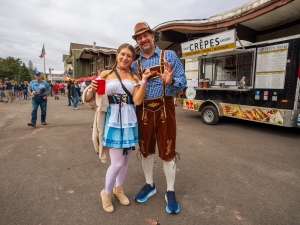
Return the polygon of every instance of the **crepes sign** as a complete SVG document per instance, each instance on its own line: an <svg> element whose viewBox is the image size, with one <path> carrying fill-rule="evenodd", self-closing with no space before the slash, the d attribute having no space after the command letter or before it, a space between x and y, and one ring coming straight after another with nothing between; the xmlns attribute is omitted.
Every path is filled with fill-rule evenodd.
<svg viewBox="0 0 300 225"><path fill-rule="evenodd" d="M182 43L181 45L182 53L182 57L196 56L211 53L228 51L229 50L235 49L236 45L236 30L234 29L228 31L208 36L190 41Z"/></svg>

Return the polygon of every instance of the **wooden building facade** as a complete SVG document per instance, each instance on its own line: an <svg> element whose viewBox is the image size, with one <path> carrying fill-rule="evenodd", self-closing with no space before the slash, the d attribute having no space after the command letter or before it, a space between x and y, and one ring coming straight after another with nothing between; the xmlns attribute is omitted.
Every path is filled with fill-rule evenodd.
<svg viewBox="0 0 300 225"><path fill-rule="evenodd" d="M100 71L110 69L115 61L116 57L116 49L108 48L99 46L91 45L87 45L74 43L70 43L69 55L63 55L64 69L66 75L72 78L78 78L86 76L93 76L97 74L100 69Z"/></svg>

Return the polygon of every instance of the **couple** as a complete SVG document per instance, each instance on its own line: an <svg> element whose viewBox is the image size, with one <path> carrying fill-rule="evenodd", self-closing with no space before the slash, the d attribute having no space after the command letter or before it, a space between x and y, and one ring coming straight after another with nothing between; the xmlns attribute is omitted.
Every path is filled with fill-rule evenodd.
<svg viewBox="0 0 300 225"><path fill-rule="evenodd" d="M129 205L130 201L124 194L122 186L128 169L129 159L138 141L142 157L142 165L146 180L146 183L134 198L138 202L142 203L157 192L153 178L154 156L157 143L159 157L163 160L163 169L166 177L167 187L165 198L167 202L166 209L167 213L179 213L180 207L175 196L174 188L176 169L175 159L176 129L175 109L173 101L173 94L186 86L186 79L181 62L174 51L160 49L154 45L154 31L145 23L141 22L136 24L133 37L141 51L140 57L135 61L135 50L130 44L124 44L118 47L116 61L112 70L102 71L100 77L106 80L106 94L101 96L101 100L96 98L97 109L94 123L97 127L98 133L93 133L94 144L103 162L107 161L105 154L110 156L111 164L106 173L105 187L100 193L103 209L107 212L113 212L114 208L111 201L112 192L119 200L122 205ZM85 102L93 101L96 95L97 81L93 81L83 95ZM163 70L152 74L149 67L160 66Z"/></svg>

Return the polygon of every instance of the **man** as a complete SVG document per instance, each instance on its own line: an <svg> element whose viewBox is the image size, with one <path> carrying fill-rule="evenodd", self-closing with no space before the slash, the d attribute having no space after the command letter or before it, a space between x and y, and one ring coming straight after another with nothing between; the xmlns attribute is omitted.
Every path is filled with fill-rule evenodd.
<svg viewBox="0 0 300 225"><path fill-rule="evenodd" d="M70 91L71 86L73 82L71 82L73 81L69 79L67 86L68 93L67 98L68 96L68 105L66 106L71 106L71 101L73 104L73 99L71 98Z"/></svg>
<svg viewBox="0 0 300 225"><path fill-rule="evenodd" d="M10 82L8 78L5 78L5 85L4 83L5 89L5 96L6 94L7 101L4 102L7 103L10 101L11 102L15 102L13 101L12 92L13 86L11 82Z"/></svg>
<svg viewBox="0 0 300 225"><path fill-rule="evenodd" d="M28 91L30 95L32 98L32 106L31 121L32 122L28 123L28 126L36 127L37 115L38 106L40 106L41 110L41 124L43 125L47 125L46 120L47 101L47 97L49 96L51 90L49 85L46 81L42 80L41 79L41 73L37 71L33 74L35 74L35 80L31 81L28 87Z"/></svg>
<svg viewBox="0 0 300 225"><path fill-rule="evenodd" d="M4 88L4 82L3 84L1 77L0 80L0 102L4 102L2 98L4 97L4 90L5 86Z"/></svg>
<svg viewBox="0 0 300 225"><path fill-rule="evenodd" d="M186 77L181 63L175 52L169 50L163 51L154 45L154 31L145 23L137 23L134 29L133 39L136 40L141 52L140 57L132 64L132 68L135 74L141 75L148 67L152 73L151 67L156 66L160 68L147 82L145 98L142 105L137 106L137 112L140 150L142 155L142 165L146 180L145 186L139 191L135 197L136 201L141 203L146 201L148 198L156 193L155 185L153 178L154 157L156 144L158 148L159 156L163 161L163 169L166 177L167 185L167 190L165 197L167 202L166 211L169 213L177 213L181 210L176 198L174 188L176 169L176 154L175 150L176 138L176 129L175 108L173 100L173 94L186 86Z"/></svg>
<svg viewBox="0 0 300 225"><path fill-rule="evenodd" d="M53 83L52 85L51 81L47 81L48 85L49 83L50 89L50 96L53 97Z"/></svg>
<svg viewBox="0 0 300 225"><path fill-rule="evenodd" d="M58 100L59 100L58 92L59 90L59 86L58 81L57 81L53 84L52 89L54 93L54 97L56 97L53 99Z"/></svg>

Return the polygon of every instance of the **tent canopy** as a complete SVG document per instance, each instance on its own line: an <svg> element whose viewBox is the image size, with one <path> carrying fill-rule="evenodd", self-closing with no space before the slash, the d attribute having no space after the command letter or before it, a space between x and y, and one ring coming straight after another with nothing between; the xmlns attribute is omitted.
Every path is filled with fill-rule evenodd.
<svg viewBox="0 0 300 225"><path fill-rule="evenodd" d="M85 81L86 80L93 80L97 78L98 77L96 74L95 76L89 77L85 76L80 78L77 78L76 81L81 82Z"/></svg>

